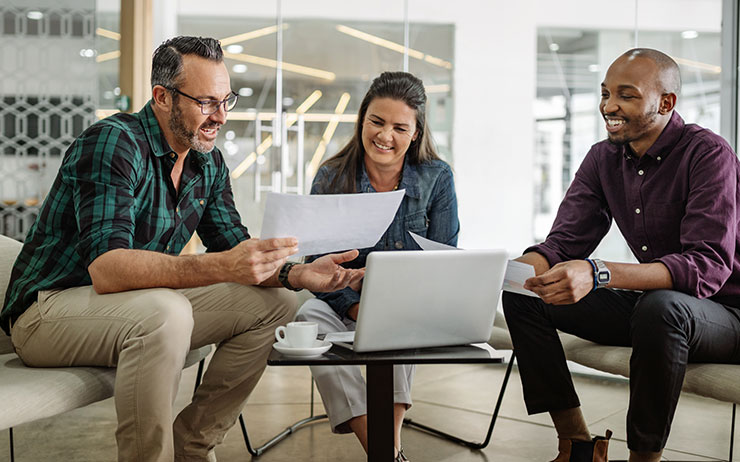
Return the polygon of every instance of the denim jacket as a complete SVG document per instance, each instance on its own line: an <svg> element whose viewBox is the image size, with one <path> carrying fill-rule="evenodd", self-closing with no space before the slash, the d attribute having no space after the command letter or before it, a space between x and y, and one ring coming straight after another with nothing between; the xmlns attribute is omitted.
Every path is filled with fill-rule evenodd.
<svg viewBox="0 0 740 462"><path fill-rule="evenodd" d="M411 165L404 163L402 178L398 189L405 189L405 194L393 221L374 247L359 250L359 257L342 265L349 268L361 268L365 266L368 253L375 251L408 250L421 250L407 230L432 240L456 247L459 229L457 202L452 171L449 165L439 159L419 165ZM349 287L338 291L329 293L314 293L316 297L327 303L342 319L351 306L360 301L360 294ZM335 175L324 165L317 173L312 185L311 194L332 194L328 187ZM371 184L363 163L356 182L358 193L372 193L377 192Z"/></svg>

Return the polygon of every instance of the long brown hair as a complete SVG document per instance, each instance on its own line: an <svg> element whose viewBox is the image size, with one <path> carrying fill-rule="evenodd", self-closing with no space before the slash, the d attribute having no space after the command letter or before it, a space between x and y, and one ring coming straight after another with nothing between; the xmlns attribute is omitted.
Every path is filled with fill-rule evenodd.
<svg viewBox="0 0 740 462"><path fill-rule="evenodd" d="M404 72L384 72L378 77L374 79L360 106L356 123L354 137L337 154L324 162L322 166L326 166L335 171L328 190L339 193L356 193L356 177L364 157L364 150L362 142L362 130L364 120L369 105L375 98L387 98L402 101L416 112L416 127L418 134L416 140L412 141L405 155L405 161L412 165L417 165L439 158L426 125L426 105L427 99L423 82L412 74Z"/></svg>

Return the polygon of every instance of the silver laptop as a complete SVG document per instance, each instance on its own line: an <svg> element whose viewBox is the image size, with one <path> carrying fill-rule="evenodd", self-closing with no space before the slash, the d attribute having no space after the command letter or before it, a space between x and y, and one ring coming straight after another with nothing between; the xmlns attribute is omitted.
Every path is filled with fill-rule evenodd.
<svg viewBox="0 0 740 462"><path fill-rule="evenodd" d="M335 344L361 352L457 345L484 342L489 339L501 291L508 256L504 250L475 250L453 251L432 251L373 252L368 256L354 341L334 341Z"/></svg>

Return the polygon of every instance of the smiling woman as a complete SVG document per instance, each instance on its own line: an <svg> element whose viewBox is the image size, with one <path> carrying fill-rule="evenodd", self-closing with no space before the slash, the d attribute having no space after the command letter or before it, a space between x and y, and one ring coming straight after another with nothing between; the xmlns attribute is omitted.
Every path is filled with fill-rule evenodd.
<svg viewBox="0 0 740 462"><path fill-rule="evenodd" d="M450 166L437 157L426 122L426 95L422 81L409 73L399 72L385 72L375 79L360 105L354 136L338 154L326 161L318 171L311 190L311 194L371 193L403 189L405 194L393 221L378 243L372 248L361 249L358 258L345 265L354 268L364 267L368 254L375 251L419 250L409 231L444 244L456 246L459 229L456 194ZM341 433L353 432L367 450L367 427L364 384L358 366L311 367L334 432ZM328 293L315 293L316 298L305 302L297 316L297 320L318 322L320 333L353 330L358 313L361 284L356 284L339 291ZM394 367L395 401L394 411L396 420L395 439L398 461L408 460L401 450L401 422L406 411L411 405L410 391L414 367L405 365Z"/></svg>

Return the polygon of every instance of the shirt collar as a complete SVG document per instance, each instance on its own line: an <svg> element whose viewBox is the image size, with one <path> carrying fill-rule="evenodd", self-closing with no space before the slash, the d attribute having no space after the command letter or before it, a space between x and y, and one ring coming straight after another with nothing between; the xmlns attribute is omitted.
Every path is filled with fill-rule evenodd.
<svg viewBox="0 0 740 462"><path fill-rule="evenodd" d="M398 189L405 189L405 195L414 198L420 198L420 193L418 183L418 174L416 166L410 165L408 161L408 156L404 160L402 176ZM372 186L363 160L361 163L362 169L359 181L359 191L366 191L370 189L375 190Z"/></svg>
<svg viewBox="0 0 740 462"><path fill-rule="evenodd" d="M685 123L684 121L677 111L674 111L668 123L658 138L650 148L646 151L645 155L649 156L655 159L659 158L664 159L668 156L682 136Z"/></svg>
<svg viewBox="0 0 740 462"><path fill-rule="evenodd" d="M153 101L151 100L139 111L138 116L144 130L148 144L151 148L153 154L157 157L168 155L174 151L170 146L166 139L152 108ZM209 153L201 153L192 149L189 151L189 155L199 167L202 167L210 161L211 153L216 149L214 146L214 150Z"/></svg>

